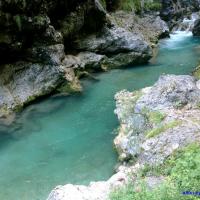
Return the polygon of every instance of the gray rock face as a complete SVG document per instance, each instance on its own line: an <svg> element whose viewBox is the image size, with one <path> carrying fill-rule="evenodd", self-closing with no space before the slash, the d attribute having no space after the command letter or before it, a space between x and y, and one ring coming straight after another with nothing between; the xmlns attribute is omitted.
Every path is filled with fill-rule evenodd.
<svg viewBox="0 0 200 200"><path fill-rule="evenodd" d="M13 65L6 65L1 69L0 80L0 116L7 114L12 110L17 109L27 103L31 101L37 97L45 95L51 93L53 89L55 89L64 79L62 74L57 66L27 63L17 63Z"/></svg>
<svg viewBox="0 0 200 200"><path fill-rule="evenodd" d="M194 27L192 31L194 36L200 36L200 19L197 19L194 24Z"/></svg>
<svg viewBox="0 0 200 200"><path fill-rule="evenodd" d="M103 64L105 61L107 57L104 55L102 55L90 52L82 52L76 55L77 56L69 55L65 56L65 58L61 64L67 68L73 68L86 69L101 70L103 68Z"/></svg>
<svg viewBox="0 0 200 200"><path fill-rule="evenodd" d="M121 27L134 34L139 34L142 39L143 37L143 40L147 41L150 43L155 43L157 42L159 38L161 38L169 36L169 28L166 22L161 19L160 16L154 15L147 15L139 17L136 15L132 14L122 11L117 11L119 12L112 13L110 17L113 24L117 26Z"/></svg>
<svg viewBox="0 0 200 200"><path fill-rule="evenodd" d="M92 35L80 41L78 41L77 45L77 49L106 54L115 54L125 52L136 52L140 53L147 54L149 55L151 52L150 48L146 42L141 39L138 35L134 35L131 33L122 28L117 27L113 26L115 27L109 28L105 27L99 35Z"/></svg>
<svg viewBox="0 0 200 200"><path fill-rule="evenodd" d="M30 55L31 60L42 63L52 65L61 65L62 60L63 60L65 55L64 50L64 45L62 44L58 44L54 45L44 46L39 46L33 47L30 51Z"/></svg>
<svg viewBox="0 0 200 200"><path fill-rule="evenodd" d="M178 148L180 148L199 139L200 135L198 135L200 126L196 122L199 118L200 111L198 107L200 102L200 93L199 84L193 77L184 75L182 76L170 75L166 75L160 77L153 87L146 88L137 93L125 91L117 93L115 97L116 101L116 108L115 112L117 115L120 122L120 126L119 133L114 142L121 161L133 158L137 155L138 161L143 164L149 164L154 165L157 163L161 163Z"/></svg>
<svg viewBox="0 0 200 200"><path fill-rule="evenodd" d="M200 140L200 133L199 135L200 129L199 122L198 120L200 116L200 111L198 110L183 110L182 112L176 115L173 113L171 113L173 116L173 119L170 120L180 120L180 123L176 127L170 128L164 131L157 136L149 139L146 139L141 145L141 149L142 147L143 151L139 156L138 161L142 164L147 164L153 166L155 166L161 164L171 155L178 149L180 149L186 146L195 142L199 142Z"/></svg>
<svg viewBox="0 0 200 200"><path fill-rule="evenodd" d="M165 76L161 76L156 84L152 87L148 93L144 95L138 100L136 105L135 106L135 112L139 112L145 107L150 110L158 110L158 109L162 110L172 108L180 107L188 104L189 103L195 104L199 102L200 102L200 92L196 85L196 82L194 77L188 76L183 76L167 75Z"/></svg>
<svg viewBox="0 0 200 200"><path fill-rule="evenodd" d="M117 68L121 66L126 66L131 64L135 64L146 63L150 59L152 55L152 51L150 47L147 42L144 41L139 35L135 35L130 32L125 30L125 29L115 26L114 26L110 28L106 27L97 35L94 34L89 36L84 39L78 40L76 46L77 49L81 51L88 51L93 52L98 54L102 54L107 56L104 63L104 67L109 68Z"/></svg>
<svg viewBox="0 0 200 200"><path fill-rule="evenodd" d="M104 63L105 67L110 69L115 68L121 68L125 67L129 65L135 65L140 64L147 63L151 57L151 54L145 54L133 52L128 52L130 53L121 53L107 57L107 58Z"/></svg>

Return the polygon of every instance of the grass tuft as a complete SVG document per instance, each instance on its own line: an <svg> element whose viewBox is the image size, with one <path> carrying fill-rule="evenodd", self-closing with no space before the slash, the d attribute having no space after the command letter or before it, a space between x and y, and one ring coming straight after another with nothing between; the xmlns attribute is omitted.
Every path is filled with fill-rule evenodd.
<svg viewBox="0 0 200 200"><path fill-rule="evenodd" d="M156 136L163 132L164 132L169 129L173 128L181 124L182 123L178 120L175 120L166 124L164 124L160 126L153 129L146 133L146 137L149 138L155 137Z"/></svg>

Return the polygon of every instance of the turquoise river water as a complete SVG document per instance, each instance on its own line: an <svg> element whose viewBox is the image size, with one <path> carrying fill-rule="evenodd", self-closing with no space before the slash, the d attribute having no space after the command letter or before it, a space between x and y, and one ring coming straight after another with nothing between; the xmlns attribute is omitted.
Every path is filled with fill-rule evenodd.
<svg viewBox="0 0 200 200"><path fill-rule="evenodd" d="M87 184L91 181L95 181L108 179L114 173L114 167L117 162L117 156L113 148L113 140L118 123L117 119L113 112L115 107L114 94L118 91L125 89L133 90L152 85L156 81L160 75L165 73L182 74L190 74L198 63L200 48L200 39L192 37L190 33L179 32L171 36L171 38L161 41L157 57L150 64L143 66L138 66L122 70L113 70L109 72L94 75L100 81L83 80L84 89L84 93L67 97L61 96L54 96L26 108L18 117L14 125L7 127L0 125L0 200L45 200L50 192L56 185L69 183L78 184Z"/></svg>

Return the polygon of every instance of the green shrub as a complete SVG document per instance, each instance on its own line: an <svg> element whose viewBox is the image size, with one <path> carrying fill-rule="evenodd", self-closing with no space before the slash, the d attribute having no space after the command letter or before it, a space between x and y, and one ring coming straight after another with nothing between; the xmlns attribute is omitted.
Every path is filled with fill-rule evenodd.
<svg viewBox="0 0 200 200"><path fill-rule="evenodd" d="M170 175L173 181L177 183L178 187L184 191L200 191L200 148L198 144L194 144L189 146L188 146L180 156L178 159L174 159L174 158L169 161L169 166L174 166L171 168Z"/></svg>
<svg viewBox="0 0 200 200"><path fill-rule="evenodd" d="M104 9L106 9L107 5L106 7L106 0L100 0L100 2Z"/></svg>
<svg viewBox="0 0 200 200"><path fill-rule="evenodd" d="M123 10L130 11L135 11L137 13L141 12L141 4L140 0L121 0L120 3L120 4L119 8Z"/></svg>
<svg viewBox="0 0 200 200"><path fill-rule="evenodd" d="M142 1L140 0L121 0L119 4L119 9L125 10L128 11L133 11L137 13L141 13L141 11L148 11L152 10L153 11L157 11L161 9L161 4L159 0L157 1L153 1L153 2L148 0L144 0L142 4Z"/></svg>
<svg viewBox="0 0 200 200"><path fill-rule="evenodd" d="M117 191L113 191L110 195L110 200L195 200L199 199L199 196L192 195L186 196L181 193L188 191L195 192L200 192L200 144L192 144L182 150L177 152L162 165L156 170L159 176L163 175L167 178L161 185L153 189L151 189L145 184L144 177L140 176L139 179L139 183L134 183L136 184L131 183ZM139 174L145 175L153 171L152 167L146 167L145 170L143 168L143 173Z"/></svg>
<svg viewBox="0 0 200 200"><path fill-rule="evenodd" d="M159 11L160 10L162 5L161 4L160 2L145 2L144 7L145 10Z"/></svg>

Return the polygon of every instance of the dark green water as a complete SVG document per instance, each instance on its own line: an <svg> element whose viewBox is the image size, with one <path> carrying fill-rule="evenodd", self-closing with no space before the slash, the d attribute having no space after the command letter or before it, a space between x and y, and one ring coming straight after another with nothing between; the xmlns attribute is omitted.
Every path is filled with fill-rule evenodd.
<svg viewBox="0 0 200 200"><path fill-rule="evenodd" d="M149 65L131 68L124 70L114 70L110 72L96 75L99 81L83 81L84 86L84 90L83 94L69 97L52 97L46 100L28 107L18 118L14 126L10 127L0 126L0 200L45 200L48 194L56 185L69 183L82 184L87 184L91 181L108 179L112 174L114 167L117 161L117 157L112 147L113 138L115 137L114 132L118 125L117 119L113 113L115 105L113 98L115 93L120 90L126 88L130 90L137 89L153 84L162 73L185 74L190 74L198 63L200 48L200 40L184 33L179 33L170 39L164 40L160 43L160 48L157 58Z"/></svg>

